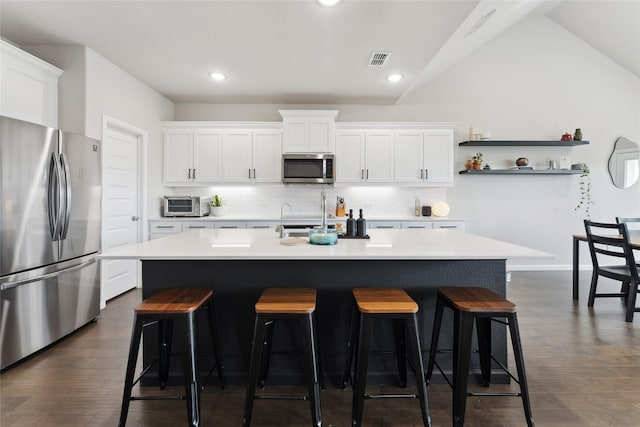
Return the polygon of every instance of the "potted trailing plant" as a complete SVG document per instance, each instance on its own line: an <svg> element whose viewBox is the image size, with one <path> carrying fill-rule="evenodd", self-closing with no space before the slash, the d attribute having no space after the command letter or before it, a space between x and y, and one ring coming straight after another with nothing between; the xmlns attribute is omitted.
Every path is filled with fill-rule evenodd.
<svg viewBox="0 0 640 427"><path fill-rule="evenodd" d="M221 216L225 214L224 209L225 211L224 205L224 201L220 196L216 194L213 199L210 205L211 214L214 216Z"/></svg>
<svg viewBox="0 0 640 427"><path fill-rule="evenodd" d="M587 219L590 219L590 206L594 204L591 197L591 193L590 170L585 162L582 172L580 176L579 186L580 194L580 199L574 210L584 209Z"/></svg>
<svg viewBox="0 0 640 427"><path fill-rule="evenodd" d="M483 158L481 152L479 152L474 156L472 158L473 169L477 170L481 169L482 165Z"/></svg>

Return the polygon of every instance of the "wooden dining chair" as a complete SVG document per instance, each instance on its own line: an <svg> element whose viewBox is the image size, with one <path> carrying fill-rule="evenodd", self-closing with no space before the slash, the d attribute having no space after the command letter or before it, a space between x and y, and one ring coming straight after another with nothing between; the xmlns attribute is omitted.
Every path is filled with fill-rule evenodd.
<svg viewBox="0 0 640 427"><path fill-rule="evenodd" d="M626 301L626 315L625 320L629 322L633 321L634 312L639 311L635 306L640 280L638 273L638 269L630 241L628 228L626 223L622 222L618 224L600 223L584 220L587 237L593 265L593 269L588 306L592 308L596 297L624 297ZM623 291L618 293L597 293L597 283L600 276L623 282ZM612 257L624 259L625 263L620 265L602 265L603 257Z"/></svg>
<svg viewBox="0 0 640 427"><path fill-rule="evenodd" d="M629 234L640 234L640 218L628 217L616 217L616 223L620 224L622 223L626 223L627 225L628 230Z"/></svg>

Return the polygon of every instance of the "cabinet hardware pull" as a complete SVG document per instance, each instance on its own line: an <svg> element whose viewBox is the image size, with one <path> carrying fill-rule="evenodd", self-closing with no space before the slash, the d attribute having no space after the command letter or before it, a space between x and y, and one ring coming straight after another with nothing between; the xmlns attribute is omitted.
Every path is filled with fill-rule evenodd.
<svg viewBox="0 0 640 427"><path fill-rule="evenodd" d="M256 173L254 168L253 171L253 179L256 179Z"/></svg>
<svg viewBox="0 0 640 427"><path fill-rule="evenodd" d="M156 228L161 229L171 229L175 228L175 226L163 225L160 225L156 226Z"/></svg>
<svg viewBox="0 0 640 427"><path fill-rule="evenodd" d="M419 171L421 172L421 176L420 178L421 180L424 179L424 170L422 169Z"/></svg>
<svg viewBox="0 0 640 427"><path fill-rule="evenodd" d="M191 225L187 227L190 229L203 229L207 227L203 226L197 226Z"/></svg>
<svg viewBox="0 0 640 427"><path fill-rule="evenodd" d="M249 167L248 172L248 178L251 179L251 170Z"/></svg>
<svg viewBox="0 0 640 427"><path fill-rule="evenodd" d="M414 229L424 229L427 227L425 226L410 226L407 228Z"/></svg>
<svg viewBox="0 0 640 427"><path fill-rule="evenodd" d="M425 173L425 178L423 179L428 180L428 169L424 169Z"/></svg>
<svg viewBox="0 0 640 427"><path fill-rule="evenodd" d="M361 169L361 179L364 179L364 169Z"/></svg>
<svg viewBox="0 0 640 427"><path fill-rule="evenodd" d="M446 225L442 225L438 226L438 228L447 229L454 229L458 227L454 225L446 226L448 225Z"/></svg>
<svg viewBox="0 0 640 427"><path fill-rule="evenodd" d="M367 168L366 173L366 178L368 181L369 177L369 171Z"/></svg>
<svg viewBox="0 0 640 427"><path fill-rule="evenodd" d="M271 227L267 225L255 225L257 226L252 226L252 228L257 229L268 229Z"/></svg>
<svg viewBox="0 0 640 427"><path fill-rule="evenodd" d="M391 225L376 225L375 228L382 229L392 229L395 227Z"/></svg>
<svg viewBox="0 0 640 427"><path fill-rule="evenodd" d="M193 172L193 178L195 181L196 177L196 170L194 167Z"/></svg>
<svg viewBox="0 0 640 427"><path fill-rule="evenodd" d="M188 179L191 179L191 169L188 169Z"/></svg>

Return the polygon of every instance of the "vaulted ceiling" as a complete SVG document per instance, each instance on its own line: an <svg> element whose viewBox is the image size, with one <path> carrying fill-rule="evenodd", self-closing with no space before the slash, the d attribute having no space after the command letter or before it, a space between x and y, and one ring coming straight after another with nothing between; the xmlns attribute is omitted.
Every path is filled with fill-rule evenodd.
<svg viewBox="0 0 640 427"><path fill-rule="evenodd" d="M333 8L321 7L315 0L275 1L4 1L0 1L0 36L18 45L69 44L87 46L175 102L256 103L297 103L394 104L500 32L530 13L542 13L640 77L640 1L576 1L508 0L409 1L393 0L369 1L344 0ZM386 66L370 67L369 61L373 52L390 53ZM221 71L229 76L224 82L213 82L207 75L213 71ZM387 81L386 76L393 72L402 74L405 78L396 84Z"/></svg>

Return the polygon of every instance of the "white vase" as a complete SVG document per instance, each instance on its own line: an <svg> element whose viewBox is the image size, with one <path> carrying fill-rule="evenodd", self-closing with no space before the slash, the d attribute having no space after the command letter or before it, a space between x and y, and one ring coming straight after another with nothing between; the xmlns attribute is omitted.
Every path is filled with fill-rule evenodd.
<svg viewBox="0 0 640 427"><path fill-rule="evenodd" d="M211 214L214 216L223 216L225 213L225 208L224 206L216 207L212 207L214 206L210 207Z"/></svg>

